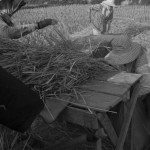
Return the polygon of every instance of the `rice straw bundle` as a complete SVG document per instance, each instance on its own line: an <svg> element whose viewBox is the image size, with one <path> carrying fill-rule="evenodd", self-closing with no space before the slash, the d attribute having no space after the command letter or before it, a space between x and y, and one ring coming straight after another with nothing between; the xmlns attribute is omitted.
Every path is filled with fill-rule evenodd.
<svg viewBox="0 0 150 150"><path fill-rule="evenodd" d="M74 93L74 88L82 83L86 81L90 78L93 78L98 72L105 71L111 71L115 69L103 62L103 60L97 59L90 57L77 48L69 41L63 37L62 37L62 41L53 46L42 46L44 47L37 46L31 47L33 46L25 45L9 40L4 39L0 39L2 47L1 51L0 60L0 65L13 75L20 79L27 85L32 88L33 88L46 96L50 96L59 95L63 93L69 94Z"/></svg>

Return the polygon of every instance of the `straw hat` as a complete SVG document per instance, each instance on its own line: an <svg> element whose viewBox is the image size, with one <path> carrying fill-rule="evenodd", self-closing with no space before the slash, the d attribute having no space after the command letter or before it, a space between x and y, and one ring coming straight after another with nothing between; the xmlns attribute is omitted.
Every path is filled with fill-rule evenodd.
<svg viewBox="0 0 150 150"><path fill-rule="evenodd" d="M113 65L120 65L127 64L133 61L139 56L141 51L142 51L141 45L137 43L133 43L128 37L129 36L122 35L120 36L114 37L114 38L111 43L112 45L112 51L108 53L105 57L105 60L109 63Z"/></svg>
<svg viewBox="0 0 150 150"><path fill-rule="evenodd" d="M105 5L115 7L117 7L115 4L114 0L105 0L100 4Z"/></svg>

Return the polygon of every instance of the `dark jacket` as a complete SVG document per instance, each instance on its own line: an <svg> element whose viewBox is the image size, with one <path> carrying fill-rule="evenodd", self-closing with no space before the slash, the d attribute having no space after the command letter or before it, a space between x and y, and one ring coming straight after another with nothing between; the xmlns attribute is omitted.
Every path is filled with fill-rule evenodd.
<svg viewBox="0 0 150 150"><path fill-rule="evenodd" d="M44 105L42 101L39 97L38 93L35 92L30 89L18 79L13 76L6 71L1 67L0 68L0 123L12 129L17 131L22 132L26 131L28 129L35 118L40 112L43 109Z"/></svg>

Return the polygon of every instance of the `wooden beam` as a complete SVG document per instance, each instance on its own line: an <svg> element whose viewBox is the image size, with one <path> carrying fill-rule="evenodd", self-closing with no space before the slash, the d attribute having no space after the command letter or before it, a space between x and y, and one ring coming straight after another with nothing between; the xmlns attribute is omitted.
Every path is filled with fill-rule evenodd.
<svg viewBox="0 0 150 150"><path fill-rule="evenodd" d="M134 111L138 96L139 88L139 84L137 84L137 86L136 84L132 94L130 102L130 107L128 112L125 117L123 125L120 133L119 138L117 142L117 145L115 150L123 150L123 148L125 140L129 127L132 117Z"/></svg>
<svg viewBox="0 0 150 150"><path fill-rule="evenodd" d="M106 113L100 113L97 115L100 122L107 133L107 134L112 142L114 146L116 146L118 138L114 128L113 127L113 126L109 118Z"/></svg>
<svg viewBox="0 0 150 150"><path fill-rule="evenodd" d="M82 86L81 87L81 88L86 89L92 91L99 92L107 94L121 97L122 96L129 90L131 86L127 84L126 85L124 84L116 84L109 82L104 82L96 80L92 80L94 81L89 82L86 84Z"/></svg>

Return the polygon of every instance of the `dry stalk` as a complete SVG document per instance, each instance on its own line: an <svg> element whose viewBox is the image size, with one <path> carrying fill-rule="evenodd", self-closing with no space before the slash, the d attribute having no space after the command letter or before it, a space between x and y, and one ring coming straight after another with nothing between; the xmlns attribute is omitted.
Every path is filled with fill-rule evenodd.
<svg viewBox="0 0 150 150"><path fill-rule="evenodd" d="M66 38L59 30L56 26L52 27L54 28L55 32L59 35L63 42L67 47L67 48L71 48L71 46L67 39Z"/></svg>
<svg viewBox="0 0 150 150"><path fill-rule="evenodd" d="M19 133L16 133L16 134L11 144L11 149L9 150L12 150L14 146L15 145L18 138L19 137Z"/></svg>
<svg viewBox="0 0 150 150"><path fill-rule="evenodd" d="M24 145L23 150L25 150L25 148L26 148L29 141L31 137L31 134L26 141Z"/></svg>
<svg viewBox="0 0 150 150"><path fill-rule="evenodd" d="M48 112L50 116L54 121L55 119L53 115L49 109L46 103L43 101L44 105Z"/></svg>
<svg viewBox="0 0 150 150"><path fill-rule="evenodd" d="M76 106L82 107L86 108L84 107L88 108L87 107L94 110L98 110L102 112L107 112L115 114L117 114L117 112L108 110L102 109L96 107L88 106L84 104L80 104L73 102L69 101L70 104L72 104ZM68 101L67 101L56 96L56 99L61 101L64 102L68 103ZM93 114L93 113L92 112L92 114Z"/></svg>
<svg viewBox="0 0 150 150"><path fill-rule="evenodd" d="M92 115L93 113L87 104L86 101L81 93L79 93L84 103L87 107L88 110Z"/></svg>

